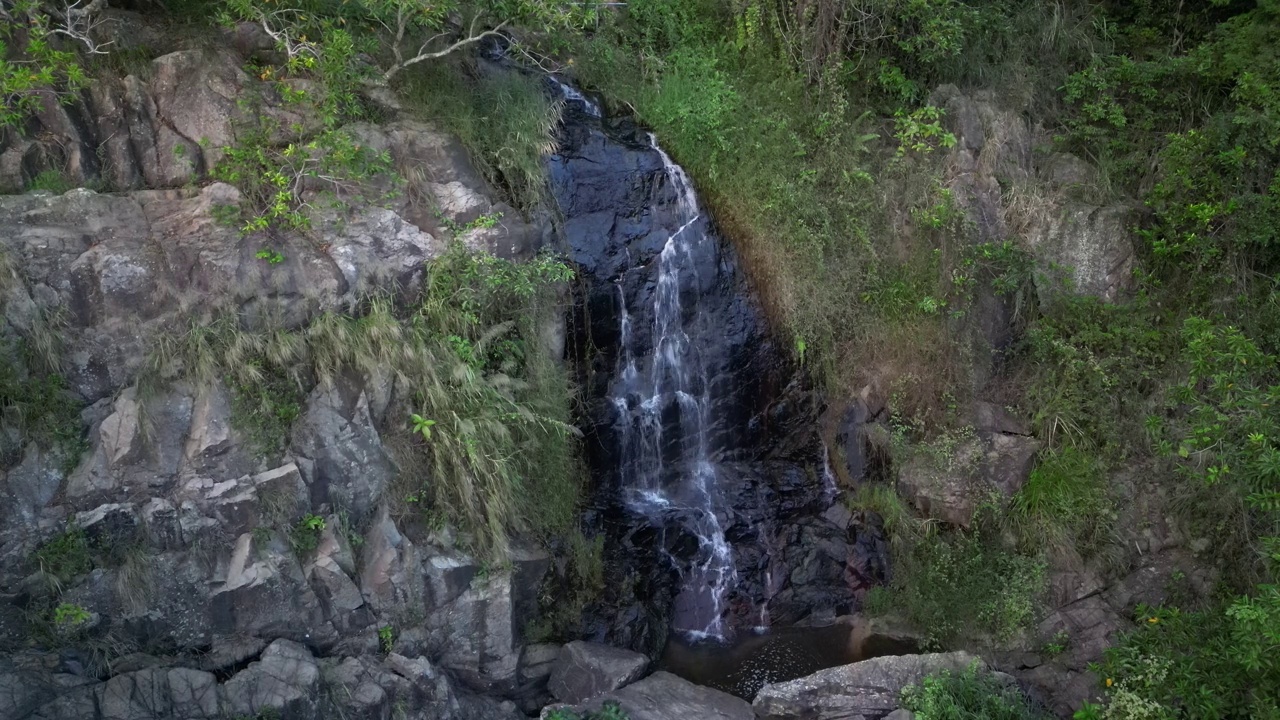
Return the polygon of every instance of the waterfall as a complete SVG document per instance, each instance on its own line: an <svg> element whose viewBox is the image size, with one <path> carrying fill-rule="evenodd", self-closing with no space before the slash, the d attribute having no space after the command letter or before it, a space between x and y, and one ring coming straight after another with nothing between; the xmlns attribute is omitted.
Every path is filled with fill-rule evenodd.
<svg viewBox="0 0 1280 720"><path fill-rule="evenodd" d="M675 522L698 539L697 553L684 573L684 587L677 600L676 629L693 637L725 637L724 616L726 595L737 582L737 572L720 516L723 511L712 444L709 438L713 407L708 370L702 350L686 329L686 311L681 302L682 274L697 273L691 256L696 244L716 241L704 232L706 225L690 180L650 136L649 141L662 160L664 178L677 195L677 228L670 232L657 259L657 285L649 312L638 314L652 318L652 348L642 373L637 367L633 342L632 313L621 282L617 283L620 349L610 399L619 411L617 433L622 469L622 486L628 508L659 525Z"/></svg>
<svg viewBox="0 0 1280 720"><path fill-rule="evenodd" d="M548 176L565 248L579 271L569 335L583 394L580 420L594 493L585 520L590 530L605 535L608 610L588 619L588 637L652 653L673 634L684 643L709 638L732 643L772 625L795 623L815 613L848 612L853 602L840 554L850 548L846 531L817 517L833 500L834 478L827 460L811 424L812 400L773 339L732 246L721 237L687 174L632 117L605 117L598 105L565 83L549 77L546 88L565 101L557 153L548 159Z"/></svg>

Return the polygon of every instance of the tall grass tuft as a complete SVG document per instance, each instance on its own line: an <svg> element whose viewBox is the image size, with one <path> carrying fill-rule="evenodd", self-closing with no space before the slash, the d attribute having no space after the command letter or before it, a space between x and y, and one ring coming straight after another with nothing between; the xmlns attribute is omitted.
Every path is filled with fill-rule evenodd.
<svg viewBox="0 0 1280 720"><path fill-rule="evenodd" d="M576 455L576 430L570 423L571 388L566 371L540 344L544 326L561 312L560 285L572 277L569 268L548 255L520 264L469 250L456 242L446 254L430 262L422 296L410 307L398 307L387 297L371 297L353 314L325 313L297 331L274 327L247 331L232 315L159 340L148 364L153 378L183 376L204 383L223 377L238 395L246 394L252 431L275 428L288 432L288 424L260 416L280 411L281 381L294 384L299 400L304 389L348 372L393 378L398 396L382 433L396 449L404 477L395 486L403 496L391 500L425 516L451 522L477 553L493 559L503 558L513 535L527 532L546 539L572 529L582 474Z"/></svg>
<svg viewBox="0 0 1280 720"><path fill-rule="evenodd" d="M546 199L544 158L556 150L554 133L560 117L561 103L551 98L536 79L513 73L477 73L456 61L420 64L404 74L402 93L409 105L460 138L491 183L503 189L516 207L527 214Z"/></svg>

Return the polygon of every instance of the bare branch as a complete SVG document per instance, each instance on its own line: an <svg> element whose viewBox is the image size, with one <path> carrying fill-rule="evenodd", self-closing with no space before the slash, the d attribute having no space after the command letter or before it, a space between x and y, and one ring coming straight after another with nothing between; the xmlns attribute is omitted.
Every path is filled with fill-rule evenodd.
<svg viewBox="0 0 1280 720"><path fill-rule="evenodd" d="M425 44L416 56L403 61L399 61L384 73L383 79L388 81L406 67L423 61L440 58L458 50L492 36L500 36L502 28L506 25L506 20L493 29L476 34L477 17L472 21L468 36L437 52L424 52Z"/></svg>
<svg viewBox="0 0 1280 720"><path fill-rule="evenodd" d="M80 7L82 0L65 5L62 11L54 11L50 14L60 22L49 28L49 32L67 37L83 44L89 54L107 54L105 48L114 42L99 43L93 37L94 32L108 20L94 17L107 5L106 0L91 0L85 7Z"/></svg>

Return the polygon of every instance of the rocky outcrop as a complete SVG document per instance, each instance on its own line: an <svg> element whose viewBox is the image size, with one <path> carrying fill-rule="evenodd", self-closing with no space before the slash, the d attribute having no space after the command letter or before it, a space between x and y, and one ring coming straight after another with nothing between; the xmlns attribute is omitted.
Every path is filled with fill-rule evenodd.
<svg viewBox="0 0 1280 720"><path fill-rule="evenodd" d="M1077 157L1063 152L1037 154L1037 147L1049 144L1042 128L1032 127L1020 113L1003 105L988 90L966 93L950 85L935 89L930 102L945 110L945 124L958 140L948 158L948 186L973 223L978 242L1000 242L1015 237L1035 258L1035 289L1043 305L1061 294L1089 295L1111 303L1122 299L1133 285L1134 248L1131 229L1139 217L1136 205L1122 201L1098 202L1098 171Z"/></svg>
<svg viewBox="0 0 1280 720"><path fill-rule="evenodd" d="M1027 423L1005 409L990 403L979 401L974 404L973 415L976 432L945 448L927 447L919 450L906 460L898 471L897 487L900 493L925 515L959 527L969 527L977 507L993 498L1003 501L1013 497L1029 479L1042 443L1031 436Z"/></svg>
<svg viewBox="0 0 1280 720"><path fill-rule="evenodd" d="M138 658L146 668L122 671L102 683L66 674L66 666L51 668L45 657L27 654L0 665L0 717L39 720L157 720L164 717L192 720L270 717L286 720L320 720L331 717L386 718L394 712L407 720L516 720L522 716L510 705L459 690L424 657L408 658L394 653L380 660L369 657L350 657L339 660L318 658L301 645L277 639L243 669L220 682L216 674L186 667L171 667L161 658Z"/></svg>
<svg viewBox="0 0 1280 720"><path fill-rule="evenodd" d="M618 689L638 679L648 667L648 658L641 654L604 645L576 641L567 644L561 649L549 681L548 687L552 695L560 702L572 704L582 703L604 693Z"/></svg>
<svg viewBox="0 0 1280 720"><path fill-rule="evenodd" d="M981 671L987 668L982 660L967 653L957 652L942 654L887 656L829 669L792 681L767 685L757 694L752 706L758 720L849 720L853 718L880 720L899 708L903 688L918 683L926 677L942 672L960 672L975 663Z"/></svg>
<svg viewBox="0 0 1280 720"><path fill-rule="evenodd" d="M1134 285L1135 249L1130 235L1139 218L1139 209L1135 205L1118 204L1099 206L1077 201L1063 201L1052 209L1045 222L1027 235L1036 263L1035 283L1042 305L1047 306L1054 298L1066 295L1092 296L1107 302L1118 302Z"/></svg>
<svg viewBox="0 0 1280 720"><path fill-rule="evenodd" d="M299 379L298 419L278 447L268 450L235 418L237 389L175 363L171 338L224 316L250 330L303 327L321 311L346 311L372 292L406 298L420 286L426 262L444 250L448 236L485 214L498 220L462 234L464 243L512 257L526 257L549 239L550 223L531 222L498 199L456 139L410 117L344 128L359 143L388 155L401 183L379 175L364 181L379 199L339 209L308 201L311 230L244 234L224 220L243 200L237 188L211 180L211 169L247 134L266 127L270 144L292 142L320 129L315 115L281 101L274 86L240 69L245 58L269 55L274 45L243 26L226 48L180 49L152 36L138 16L117 13L121 28L135 21L140 29L120 44L148 37L167 50L143 74L95 81L75 103L44 107L25 134L0 133L0 191L16 192L42 171L56 170L70 183L97 188L0 196L0 253L5 257L3 338L43 344L44 319L58 318L61 353L50 357L81 402L87 450L78 464L17 437L7 418L0 430L0 716L7 718L251 717L270 710L283 718L387 717L400 706L419 718L500 719L516 711L471 694L545 693L546 661L525 652L520 632L549 563L543 552L517 546L502 570L488 569L442 535L411 528L390 513L384 498L399 470L384 442L397 383L373 370ZM33 609L61 603L82 607L90 619L76 624L77 639L125 650L145 647L162 655L141 666L99 667L43 655L20 667L3 655L29 643ZM59 577L33 554L51 542L67 541L78 556ZM378 627L394 628L396 652L382 659ZM256 256L265 244L282 255L274 264Z"/></svg>
<svg viewBox="0 0 1280 720"><path fill-rule="evenodd" d="M615 692L605 694L590 702L573 708L577 712L591 712L614 703L632 720L670 720L674 718L696 718L708 720L753 720L752 708L747 702L722 692L693 684L667 672L657 672L644 679ZM555 705L543 711L542 717L546 718Z"/></svg>

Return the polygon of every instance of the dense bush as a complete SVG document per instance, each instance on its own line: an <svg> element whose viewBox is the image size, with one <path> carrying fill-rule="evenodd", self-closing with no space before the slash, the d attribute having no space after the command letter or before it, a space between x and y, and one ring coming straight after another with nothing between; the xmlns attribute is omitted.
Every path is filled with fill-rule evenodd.
<svg viewBox="0 0 1280 720"><path fill-rule="evenodd" d="M920 720L1046 720L1051 716L1036 707L1015 685L1007 684L989 673L979 670L976 663L959 673L944 672L924 678L918 685L909 686L903 690L902 706L912 712Z"/></svg>

